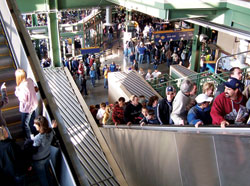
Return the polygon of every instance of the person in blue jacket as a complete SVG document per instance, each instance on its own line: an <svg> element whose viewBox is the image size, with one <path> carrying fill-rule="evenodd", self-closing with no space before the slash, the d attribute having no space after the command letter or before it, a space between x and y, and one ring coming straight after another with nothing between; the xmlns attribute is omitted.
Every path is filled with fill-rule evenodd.
<svg viewBox="0 0 250 186"><path fill-rule="evenodd" d="M92 86L95 87L95 86L96 72L93 66L92 66L89 73L91 80Z"/></svg>
<svg viewBox="0 0 250 186"><path fill-rule="evenodd" d="M187 120L189 124L190 125L194 125L197 129L199 126L200 125L207 125L212 124L212 119L210 115L210 113L211 109L210 104L213 99L212 97L209 97L205 94L199 94L195 99L197 103L195 106L190 109L187 116Z"/></svg>
<svg viewBox="0 0 250 186"><path fill-rule="evenodd" d="M110 68L110 72L115 72L116 70L116 66L115 62L111 62L113 63L109 65L111 66L108 68Z"/></svg>

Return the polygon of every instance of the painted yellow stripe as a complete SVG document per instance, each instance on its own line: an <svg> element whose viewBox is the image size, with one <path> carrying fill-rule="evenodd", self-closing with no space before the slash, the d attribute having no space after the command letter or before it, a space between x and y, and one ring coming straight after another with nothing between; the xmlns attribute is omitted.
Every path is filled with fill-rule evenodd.
<svg viewBox="0 0 250 186"><path fill-rule="evenodd" d="M81 50L93 49L97 49L101 47L90 47L88 48L81 48Z"/></svg>
<svg viewBox="0 0 250 186"><path fill-rule="evenodd" d="M165 33L169 33L182 32L190 31L194 31L194 29L185 29L177 31L172 30L158 31L153 32L153 34Z"/></svg>
<svg viewBox="0 0 250 186"><path fill-rule="evenodd" d="M9 52L8 54L0 54L0 56L10 56Z"/></svg>
<svg viewBox="0 0 250 186"><path fill-rule="evenodd" d="M16 109L20 107L19 106L15 106L13 107L3 108L2 110L3 112Z"/></svg>
<svg viewBox="0 0 250 186"><path fill-rule="evenodd" d="M18 122L15 122L7 124L8 128L10 126L13 126L19 124L21 125L21 121L16 121Z"/></svg>
<svg viewBox="0 0 250 186"><path fill-rule="evenodd" d="M217 62L215 61L206 61L203 63L214 64Z"/></svg>
<svg viewBox="0 0 250 186"><path fill-rule="evenodd" d="M8 66L0 66L0 70L3 69L12 68L14 66L10 65L6 65Z"/></svg>
<svg viewBox="0 0 250 186"><path fill-rule="evenodd" d="M14 91L10 91L12 92L7 92L7 94L8 96L13 95L14 95ZM1 93L0 96L2 96Z"/></svg>
<svg viewBox="0 0 250 186"><path fill-rule="evenodd" d="M5 82L15 80L15 78L9 78L11 79L6 79L0 80L0 82Z"/></svg>

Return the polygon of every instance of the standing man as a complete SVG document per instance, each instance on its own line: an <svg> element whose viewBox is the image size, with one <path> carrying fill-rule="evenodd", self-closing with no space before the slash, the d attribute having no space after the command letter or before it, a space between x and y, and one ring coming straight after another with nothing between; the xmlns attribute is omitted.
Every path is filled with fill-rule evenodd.
<svg viewBox="0 0 250 186"><path fill-rule="evenodd" d="M238 67L234 67L230 69L230 78L234 78L240 81L242 80L242 70ZM215 97L216 97L220 94L224 92L225 88L225 86L224 82L222 83L219 85L218 84L217 91L215 93ZM240 82L240 84L239 88L242 93L244 89L244 84Z"/></svg>
<svg viewBox="0 0 250 186"><path fill-rule="evenodd" d="M141 112L142 106L139 102L139 98L135 95L132 95L130 99L131 101L126 107L124 113L124 119L126 124L128 125L135 124L139 124L140 119L139 116Z"/></svg>
<svg viewBox="0 0 250 186"><path fill-rule="evenodd" d="M241 83L240 81L234 78L229 78L229 80L223 84L225 84L225 91L215 98L211 111L212 123L215 125L221 125L222 128L230 124L237 123L239 124L246 123L247 118L249 114L248 113L246 107L247 98L241 93L240 89Z"/></svg>
<svg viewBox="0 0 250 186"><path fill-rule="evenodd" d="M164 98L160 101L159 102L157 106L157 118L161 125L164 124L173 124L173 122L170 117L170 115L172 111L172 106L173 100L176 94L176 93L175 89L172 86L168 86L166 89L166 98Z"/></svg>
<svg viewBox="0 0 250 186"><path fill-rule="evenodd" d="M186 106L190 104L191 98L190 96L192 96L191 94L194 85L190 79L184 79L181 84L180 89L177 94L173 102L173 109L171 114L171 118L173 121L175 125L183 125L187 123L187 113Z"/></svg>

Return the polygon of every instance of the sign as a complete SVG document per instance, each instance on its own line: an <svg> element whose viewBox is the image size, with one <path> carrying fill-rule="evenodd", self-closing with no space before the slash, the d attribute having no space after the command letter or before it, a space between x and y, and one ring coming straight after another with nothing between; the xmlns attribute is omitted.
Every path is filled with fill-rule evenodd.
<svg viewBox="0 0 250 186"><path fill-rule="evenodd" d="M160 39L162 42L166 42L171 40L169 39L176 40L181 40L181 39L185 40L189 40L193 39L193 33L194 29L183 29L185 30L177 31L170 30L164 31L158 31L153 33L154 35L154 39L155 43L159 42Z"/></svg>
<svg viewBox="0 0 250 186"><path fill-rule="evenodd" d="M81 54L86 54L95 53L99 53L100 52L100 48L98 47L90 47L88 48L81 48Z"/></svg>

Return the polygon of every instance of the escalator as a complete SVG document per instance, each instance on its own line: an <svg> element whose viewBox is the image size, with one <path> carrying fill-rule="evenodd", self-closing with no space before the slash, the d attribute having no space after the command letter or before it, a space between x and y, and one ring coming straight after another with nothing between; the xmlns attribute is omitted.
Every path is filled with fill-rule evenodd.
<svg viewBox="0 0 250 186"><path fill-rule="evenodd" d="M12 135L12 137L18 140L22 139L24 137L22 132L21 123L21 114L19 111L19 103L18 98L14 95L16 83L15 80L15 73L16 67L11 54L10 50L2 24L2 22L0 19L0 83L2 86L2 83L6 82L7 92L8 97L9 101L2 109L2 113L4 118L5 118L7 125Z"/></svg>

